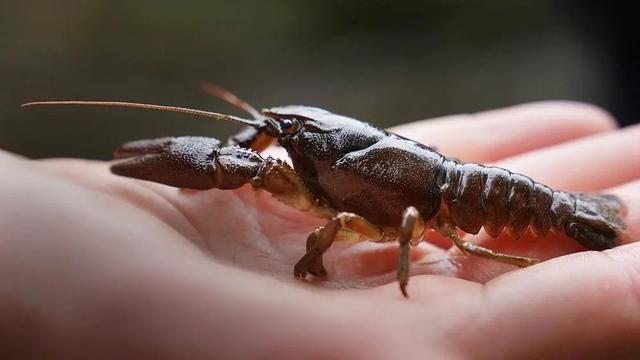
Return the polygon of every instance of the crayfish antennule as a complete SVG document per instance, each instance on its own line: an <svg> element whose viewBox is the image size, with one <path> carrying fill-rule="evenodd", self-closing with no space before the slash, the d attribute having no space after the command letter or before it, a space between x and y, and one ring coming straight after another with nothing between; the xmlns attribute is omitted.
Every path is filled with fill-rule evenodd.
<svg viewBox="0 0 640 360"><path fill-rule="evenodd" d="M206 82L201 83L201 89L206 93L210 95L218 98L250 114L254 119L259 120L263 119L263 115L258 111L251 105L246 101L240 98L228 90L218 85L212 83Z"/></svg>

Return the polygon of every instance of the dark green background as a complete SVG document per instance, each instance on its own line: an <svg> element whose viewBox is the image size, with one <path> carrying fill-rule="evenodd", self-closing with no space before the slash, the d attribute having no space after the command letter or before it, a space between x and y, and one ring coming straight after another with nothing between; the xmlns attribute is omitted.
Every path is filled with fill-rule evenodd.
<svg viewBox="0 0 640 360"><path fill-rule="evenodd" d="M199 83L206 80L226 86L258 107L293 104L314 105L385 126L445 114L469 112L544 99L569 99L591 102L605 107L625 123L636 122L636 36L632 31L631 10L608 5L603 7L590 2L527 1L392 1L259 1L255 0L171 2L165 1L57 1L51 0L12 2L0 1L0 147L34 157L61 156L108 158L114 146L131 139L186 134L225 137L238 127L174 114L101 108L19 108L19 103L43 99L86 99L125 100L184 106L237 114L237 110L200 92Z"/></svg>

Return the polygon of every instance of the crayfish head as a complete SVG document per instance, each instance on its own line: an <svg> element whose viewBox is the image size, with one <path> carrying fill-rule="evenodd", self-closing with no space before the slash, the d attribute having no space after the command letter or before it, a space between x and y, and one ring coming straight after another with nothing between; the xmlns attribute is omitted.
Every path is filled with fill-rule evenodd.
<svg viewBox="0 0 640 360"><path fill-rule="evenodd" d="M323 160L340 158L347 153L368 147L385 137L385 132L366 123L348 117L335 114L319 108L303 106L286 106L262 110L262 114L276 124L279 129L276 133L279 142L288 152L295 164L296 158L302 157Z"/></svg>
<svg viewBox="0 0 640 360"><path fill-rule="evenodd" d="M281 130L276 136L280 145L285 148L291 160L296 173L304 182L311 192L322 198L327 197L333 180L335 163L347 154L366 148L376 143L386 136L385 132L366 123L350 118L334 114L318 108L301 106L286 106L261 111L264 115L276 123Z"/></svg>

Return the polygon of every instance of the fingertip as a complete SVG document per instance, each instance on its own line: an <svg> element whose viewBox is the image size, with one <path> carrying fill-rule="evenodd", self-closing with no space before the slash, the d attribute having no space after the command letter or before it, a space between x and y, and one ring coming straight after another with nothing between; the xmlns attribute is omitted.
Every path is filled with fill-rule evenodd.
<svg viewBox="0 0 640 360"><path fill-rule="evenodd" d="M639 179L605 191L604 192L618 196L624 205L625 207L623 214L623 218L627 226L626 230L623 234L623 243L637 242L640 241L640 179Z"/></svg>
<svg viewBox="0 0 640 360"><path fill-rule="evenodd" d="M602 191L602 189L626 183L635 179L640 175L640 142L638 141L640 133L640 126L631 126L618 130L597 134L535 151L528 152L502 160L495 165L520 173L525 174L535 180L553 188L571 191L586 192Z"/></svg>
<svg viewBox="0 0 640 360"><path fill-rule="evenodd" d="M505 109L487 111L479 114L489 114L495 111L499 112L501 111L530 112L536 114L544 114L542 113L552 114L559 119L568 118L580 119L584 124L586 129L592 129L595 131L605 131L614 129L618 127L618 123L610 112L596 105L577 101L563 100L546 100L523 104L519 104Z"/></svg>

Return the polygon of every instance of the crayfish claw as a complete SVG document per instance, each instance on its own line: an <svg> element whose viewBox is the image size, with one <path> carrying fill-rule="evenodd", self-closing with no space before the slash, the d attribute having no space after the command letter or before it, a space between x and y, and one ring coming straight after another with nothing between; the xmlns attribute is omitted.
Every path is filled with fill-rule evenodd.
<svg viewBox="0 0 640 360"><path fill-rule="evenodd" d="M217 180L215 176L215 169L212 165L212 155L218 150L220 142L215 138L193 137L179 137L175 138L164 138L134 141L125 144L115 151L114 158L120 160L111 165L111 171L118 175L156 182L176 187L194 189L209 189L217 186Z"/></svg>
<svg viewBox="0 0 640 360"><path fill-rule="evenodd" d="M185 189L205 190L214 188L223 189L235 189L249 182L257 175L258 171L264 160L260 155L249 149L244 149L237 146L226 146L220 147L220 142L216 138L196 137L176 137L134 141L125 144L115 151L114 156L118 161L111 166L111 171L115 174L164 184Z"/></svg>

